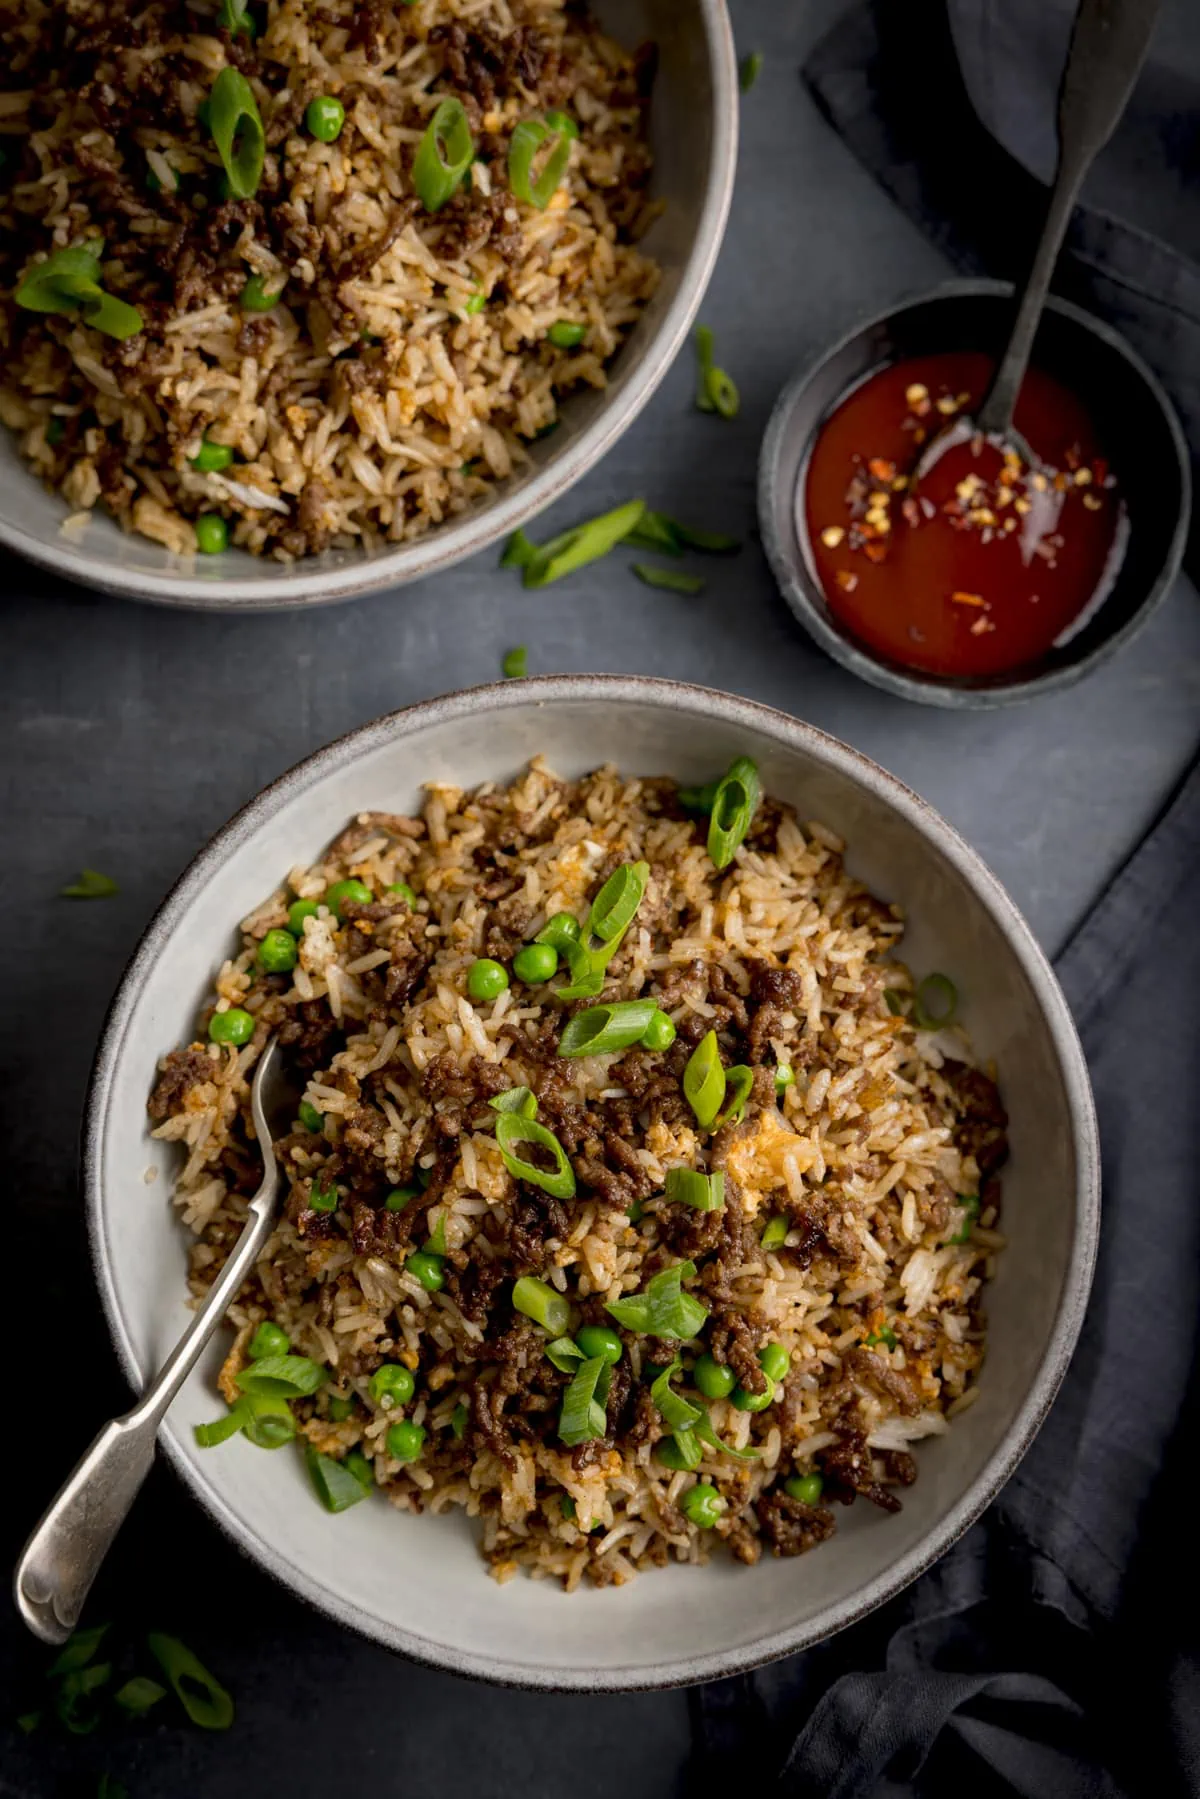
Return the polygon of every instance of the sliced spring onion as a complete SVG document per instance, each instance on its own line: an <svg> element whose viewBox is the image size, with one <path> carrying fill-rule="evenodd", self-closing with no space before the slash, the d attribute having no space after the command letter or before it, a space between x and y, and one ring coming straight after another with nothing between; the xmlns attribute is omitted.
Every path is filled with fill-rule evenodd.
<svg viewBox="0 0 1200 1799"><path fill-rule="evenodd" d="M724 1453L742 1460L756 1459L761 1452L755 1448L739 1449L725 1443L716 1433L706 1411L691 1428L696 1436L706 1443Z"/></svg>
<svg viewBox="0 0 1200 1799"><path fill-rule="evenodd" d="M460 1441L464 1438L468 1421L468 1409L465 1403L460 1402L454 1409L451 1415L450 1424L450 1430L455 1439Z"/></svg>
<svg viewBox="0 0 1200 1799"><path fill-rule="evenodd" d="M615 952L616 943L601 947L598 951L591 951L579 944L572 943L564 951L572 979L566 986L554 989L556 996L564 1001L597 996L603 988L607 963Z"/></svg>
<svg viewBox="0 0 1200 1799"><path fill-rule="evenodd" d="M663 1465L674 1471L693 1471L698 1468L703 1458L703 1452L699 1442L693 1432L685 1428L677 1430L671 1437L657 1443L655 1452L658 1459Z"/></svg>
<svg viewBox="0 0 1200 1799"><path fill-rule="evenodd" d="M328 1377L327 1369L308 1358L288 1354L262 1358L235 1376L236 1385L245 1393L290 1397L312 1395Z"/></svg>
<svg viewBox="0 0 1200 1799"><path fill-rule="evenodd" d="M718 870L726 869L747 835L761 798L761 785L756 764L750 758L738 757L718 785L711 812L707 844L710 859Z"/></svg>
<svg viewBox="0 0 1200 1799"><path fill-rule="evenodd" d="M523 120L515 127L510 140L508 156L509 185L515 199L545 211L565 175L570 157L571 143L578 135L578 126L567 115L556 111L546 115L545 119ZM533 173L535 160L546 144L552 142L553 146L543 160L538 174Z"/></svg>
<svg viewBox="0 0 1200 1799"><path fill-rule="evenodd" d="M237 1434L249 1420L250 1410L243 1397L231 1407L225 1416L211 1423L194 1426L194 1438L198 1447L216 1446Z"/></svg>
<svg viewBox="0 0 1200 1799"><path fill-rule="evenodd" d="M475 146L464 107L458 99L451 97L442 101L434 112L415 154L413 165L413 183L422 204L428 212L438 212L453 196L474 159Z"/></svg>
<svg viewBox="0 0 1200 1799"><path fill-rule="evenodd" d="M525 568L536 559L538 552L537 547L532 543L523 530L518 528L507 540L499 562L500 568Z"/></svg>
<svg viewBox="0 0 1200 1799"><path fill-rule="evenodd" d="M595 1356L582 1362L565 1393L559 1420L559 1437L569 1447L606 1435L607 1419L604 1406L596 1394L603 1376L611 1372L603 1356Z"/></svg>
<svg viewBox="0 0 1200 1799"><path fill-rule="evenodd" d="M701 786L678 788L677 795L680 804L684 810L706 817L711 814L712 808L719 785L719 781L713 781Z"/></svg>
<svg viewBox="0 0 1200 1799"><path fill-rule="evenodd" d="M725 1103L715 1122L714 1128L739 1122L744 1115L745 1107L753 1086L754 1076L753 1069L745 1065L732 1065L725 1071L726 1081Z"/></svg>
<svg viewBox="0 0 1200 1799"><path fill-rule="evenodd" d="M580 1363L586 1359L582 1351L570 1337L562 1335L546 1345L545 1354L555 1367L565 1373L574 1373Z"/></svg>
<svg viewBox="0 0 1200 1799"><path fill-rule="evenodd" d="M635 915L644 895L650 873L648 863L640 861L619 866L602 886L591 906L588 923L590 932L606 943L623 934Z"/></svg>
<svg viewBox="0 0 1200 1799"><path fill-rule="evenodd" d="M708 1308L682 1290L682 1281L695 1275L695 1265L688 1260L673 1265L651 1278L643 1292L607 1304L606 1309L619 1323L634 1331L666 1340L689 1340L696 1336L708 1317Z"/></svg>
<svg viewBox="0 0 1200 1799"><path fill-rule="evenodd" d="M249 37L254 38L256 31L255 23L246 6L246 0L221 0L218 20L219 26L229 31L232 36L242 31Z"/></svg>
<svg viewBox="0 0 1200 1799"><path fill-rule="evenodd" d="M120 892L117 883L107 876L97 871L85 868L81 872L79 880L60 890L60 897L79 898L99 898L112 896Z"/></svg>
<svg viewBox="0 0 1200 1799"><path fill-rule="evenodd" d="M726 1087L726 1076L720 1060L719 1048L715 1030L710 1030L701 1040L692 1054L684 1070L683 1081L684 1094L702 1129L710 1129L714 1123L723 1103Z"/></svg>
<svg viewBox="0 0 1200 1799"><path fill-rule="evenodd" d="M566 1332L570 1314L570 1304L565 1295L547 1283L535 1277L524 1276L515 1281L511 1299L516 1310L529 1317L557 1338Z"/></svg>
<svg viewBox="0 0 1200 1799"><path fill-rule="evenodd" d="M697 326L695 336L698 364L698 383L696 403L700 411L715 411L725 418L733 418L739 409L740 399L736 385L726 371L714 364L714 341L712 331L706 326Z"/></svg>
<svg viewBox="0 0 1200 1799"><path fill-rule="evenodd" d="M625 540L632 547L678 557L682 556L684 546L677 524L665 514L647 508L638 523Z"/></svg>
<svg viewBox="0 0 1200 1799"><path fill-rule="evenodd" d="M777 1065L774 1080L775 1093L777 1100L781 1099L786 1090L795 1083L795 1073L793 1068L790 1064L782 1063Z"/></svg>
<svg viewBox="0 0 1200 1799"><path fill-rule="evenodd" d="M724 1205L724 1172L718 1169L708 1176L691 1168L675 1167L668 1170L665 1179L665 1194L668 1201L683 1203L699 1211L720 1210Z"/></svg>
<svg viewBox="0 0 1200 1799"><path fill-rule="evenodd" d="M137 309L107 292L98 282L103 244L94 243L89 246L58 250L30 269L14 295L15 303L26 310L70 316L78 314L87 325L119 340L133 336L143 329L142 317Z"/></svg>
<svg viewBox="0 0 1200 1799"><path fill-rule="evenodd" d="M437 1222L432 1233L422 1245L422 1249L425 1254L444 1258L447 1253L447 1248L445 1230L445 1211L439 1213Z"/></svg>
<svg viewBox="0 0 1200 1799"><path fill-rule="evenodd" d="M130 1716L143 1716L166 1695L166 1689L148 1676L134 1676L125 1682L113 1695L114 1703Z"/></svg>
<svg viewBox="0 0 1200 1799"><path fill-rule="evenodd" d="M92 1660L109 1630L108 1623L74 1631L46 1672L47 1679L55 1679L83 1668Z"/></svg>
<svg viewBox="0 0 1200 1799"><path fill-rule="evenodd" d="M55 1700L55 1713L60 1723L73 1735L88 1735L97 1727L100 1719L99 1705L95 1695L112 1677L112 1663L93 1663L64 1675L59 1679Z"/></svg>
<svg viewBox="0 0 1200 1799"><path fill-rule="evenodd" d="M374 1488L375 1482L374 1470L371 1461L359 1449L348 1452L343 1461L343 1466L352 1473L368 1492Z"/></svg>
<svg viewBox="0 0 1200 1799"><path fill-rule="evenodd" d="M949 1027L954 1021L957 1014L959 996L954 983L944 973L934 972L921 981L916 990L913 1007L913 1018L920 1029L933 1031Z"/></svg>
<svg viewBox="0 0 1200 1799"><path fill-rule="evenodd" d="M748 93L754 85L760 72L763 61L762 53L756 51L747 55L739 64L739 86L742 93Z"/></svg>
<svg viewBox="0 0 1200 1799"><path fill-rule="evenodd" d="M634 500L605 514L584 522L550 541L539 549L533 560L524 566L523 583L528 588L541 588L606 555L627 536L646 508L643 500Z"/></svg>
<svg viewBox="0 0 1200 1799"><path fill-rule="evenodd" d="M869 1347L883 1346L889 1350L895 1349L897 1342L896 1334L889 1327L883 1326L868 1335L865 1339L865 1345Z"/></svg>
<svg viewBox="0 0 1200 1799"><path fill-rule="evenodd" d="M499 1115L496 1125L496 1138L507 1170L515 1179L525 1181L560 1199L573 1198L576 1190L575 1175L565 1151L554 1134L534 1120L516 1113L506 1112ZM537 1166L517 1154L518 1146L526 1143L542 1148L553 1158L555 1166L549 1170Z"/></svg>
<svg viewBox="0 0 1200 1799"><path fill-rule="evenodd" d="M521 645L511 649L504 654L501 665L504 678L524 678L527 674L527 646Z"/></svg>
<svg viewBox="0 0 1200 1799"><path fill-rule="evenodd" d="M147 1645L192 1722L205 1729L222 1730L229 1728L234 1719L234 1705L229 1693L186 1646L176 1638L160 1633L148 1633Z"/></svg>
<svg viewBox="0 0 1200 1799"><path fill-rule="evenodd" d="M581 1012L570 1020L561 1035L558 1050L559 1056L568 1057L606 1053L628 1047L640 1040L657 1008L654 999L639 999L613 1003Z"/></svg>
<svg viewBox="0 0 1200 1799"><path fill-rule="evenodd" d="M253 91L245 77L233 67L226 67L217 75L209 94L209 129L221 160L232 194L241 200L253 197L261 181L265 154L265 133Z"/></svg>
<svg viewBox="0 0 1200 1799"><path fill-rule="evenodd" d="M672 591L692 598L704 590L705 583L702 577L681 571L643 563L633 563L632 571L644 584L658 589Z"/></svg>
<svg viewBox="0 0 1200 1799"><path fill-rule="evenodd" d="M367 1497L367 1487L345 1463L318 1452L311 1443L305 1442L303 1447L306 1465L315 1491L325 1509L332 1513L342 1512Z"/></svg>
<svg viewBox="0 0 1200 1799"><path fill-rule="evenodd" d="M883 996L888 1012L894 1016L904 1016L906 1012L905 996L895 989L883 989Z"/></svg>
<svg viewBox="0 0 1200 1799"><path fill-rule="evenodd" d="M505 1113L512 1112L526 1118L532 1118L536 1116L538 1102L532 1091L527 1086L517 1086L500 1093L488 1101L489 1106L499 1112Z"/></svg>
<svg viewBox="0 0 1200 1799"><path fill-rule="evenodd" d="M784 1244L789 1230L789 1223L787 1217L780 1215L776 1215L768 1220L761 1239L761 1247L766 1251L774 1250Z"/></svg>
<svg viewBox="0 0 1200 1799"><path fill-rule="evenodd" d="M670 1383L673 1377L680 1371L682 1364L677 1356L667 1368L663 1369L652 1382L650 1390L652 1399L669 1430L675 1432L687 1428L696 1422L703 1414L702 1408L687 1400L673 1390Z"/></svg>
<svg viewBox="0 0 1200 1799"><path fill-rule="evenodd" d="M294 1439L297 1430L287 1400L280 1395L252 1393L244 1397L246 1412L242 1428L246 1438L258 1448L275 1449Z"/></svg>
<svg viewBox="0 0 1200 1799"><path fill-rule="evenodd" d="M674 520L674 529L683 546L707 554L726 555L738 553L742 547L740 540L727 534L697 530Z"/></svg>

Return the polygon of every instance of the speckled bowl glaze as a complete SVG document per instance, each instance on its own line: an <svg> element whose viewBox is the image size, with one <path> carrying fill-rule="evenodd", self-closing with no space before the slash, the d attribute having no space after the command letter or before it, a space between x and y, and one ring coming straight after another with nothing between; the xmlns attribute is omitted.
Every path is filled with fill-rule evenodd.
<svg viewBox="0 0 1200 1799"><path fill-rule="evenodd" d="M660 52L649 125L655 160L652 191L665 205L642 243L663 269L663 280L612 364L608 388L570 396L563 406L561 428L531 448L532 464L522 476L497 486L493 497L407 544L372 552L332 550L290 565L232 550L216 556L180 557L141 537L127 534L98 509L77 539L60 534L70 508L35 479L19 456L12 433L0 426L0 543L59 576L144 601L189 609L255 611L331 602L430 575L494 543L560 497L610 450L649 400L684 341L710 277L724 231L736 167L738 92L733 40L724 0L593 0L593 12L614 38L627 46L653 39Z"/></svg>
<svg viewBox="0 0 1200 1799"><path fill-rule="evenodd" d="M804 1557L743 1568L718 1554L704 1570L669 1566L620 1589L582 1589L568 1599L552 1581L492 1582L477 1552L473 1525L460 1513L411 1518L378 1501L331 1518L315 1501L297 1456L263 1453L239 1438L214 1451L196 1449L191 1426L212 1415L220 1343L184 1388L162 1432L162 1446L178 1474L218 1524L265 1569L332 1617L416 1659L454 1671L530 1687L591 1692L668 1686L728 1675L812 1644L884 1602L944 1552L999 1490L1035 1434L1065 1370L1084 1314L1098 1232L1099 1180L1096 1130L1085 1064L1060 988L1017 910L985 866L938 815L881 768L810 726L746 700L667 681L601 676L516 681L440 698L381 719L323 749L269 786L201 852L155 916L125 976L104 1028L87 1105L84 1154L87 1207L97 1280L121 1364L139 1387L185 1325L185 1238L166 1200L176 1155L149 1137L145 1107L159 1055L191 1034L197 1009L244 916L295 863L314 857L351 814L366 808L414 809L422 781L508 780L536 752L567 776L611 760L625 770L702 781L743 753L759 762L765 788L846 836L850 869L912 917L905 952L915 967L950 970L964 995L966 1021L980 1054L997 1058L1011 1122L1012 1161L1005 1181L1004 1226L1010 1241L989 1294L990 1350L979 1399L945 1437L920 1448L920 1477L893 1518L863 1503L843 1514L837 1537Z"/></svg>

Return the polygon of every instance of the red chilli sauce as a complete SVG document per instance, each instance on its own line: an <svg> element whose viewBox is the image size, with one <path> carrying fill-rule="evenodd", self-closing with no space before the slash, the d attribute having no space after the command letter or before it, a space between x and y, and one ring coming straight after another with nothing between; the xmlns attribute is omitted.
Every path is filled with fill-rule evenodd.
<svg viewBox="0 0 1200 1799"><path fill-rule="evenodd" d="M806 529L812 564L834 616L868 648L897 663L939 675L977 677L1003 673L1040 660L1101 604L1118 570L1126 533L1124 511L1088 413L1077 397L1040 369L1029 369L1016 406L1015 425L1042 466L1033 469L1014 452L978 435L944 449L917 484L913 478L919 459L938 432L977 407L987 388L993 362L982 352L951 352L906 360L866 376L836 407L819 430L797 498L799 521Z"/></svg>

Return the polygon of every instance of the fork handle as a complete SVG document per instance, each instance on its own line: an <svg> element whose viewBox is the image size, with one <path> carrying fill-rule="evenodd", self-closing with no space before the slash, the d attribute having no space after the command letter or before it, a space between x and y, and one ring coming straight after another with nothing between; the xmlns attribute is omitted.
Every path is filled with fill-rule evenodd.
<svg viewBox="0 0 1200 1799"><path fill-rule="evenodd" d="M15 1602L27 1626L49 1644L65 1642L77 1623L90 1588L153 1463L158 1428L170 1404L208 1342L258 1254L271 1228L276 1177L272 1158L263 1188L251 1203L247 1224L195 1317L150 1386L130 1412L105 1425L48 1508L27 1543L14 1573Z"/></svg>

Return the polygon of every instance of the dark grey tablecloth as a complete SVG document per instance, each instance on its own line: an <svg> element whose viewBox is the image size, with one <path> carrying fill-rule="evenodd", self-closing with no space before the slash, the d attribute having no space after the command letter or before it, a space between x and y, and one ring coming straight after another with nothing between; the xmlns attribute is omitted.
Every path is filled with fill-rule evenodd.
<svg viewBox="0 0 1200 1799"><path fill-rule="evenodd" d="M1166 1795L1200 1790L1200 1619L1185 1592L1194 1589L1194 1488L1187 1472L1200 1410L1200 1112L1195 1103L1200 1054L1200 936L1194 921L1200 870L1200 771L1197 764L1160 821L1069 945L1057 966L1087 1052L1100 1117L1105 1191L1101 1253L1085 1328L1068 1377L1034 1446L993 1507L944 1560L895 1603L814 1651L745 1679L713 1685L697 1694L698 1776L722 1792L754 1762L758 1780L797 1799L862 1799L1015 1793L1034 1799L1104 1799L1124 1792Z"/></svg>

